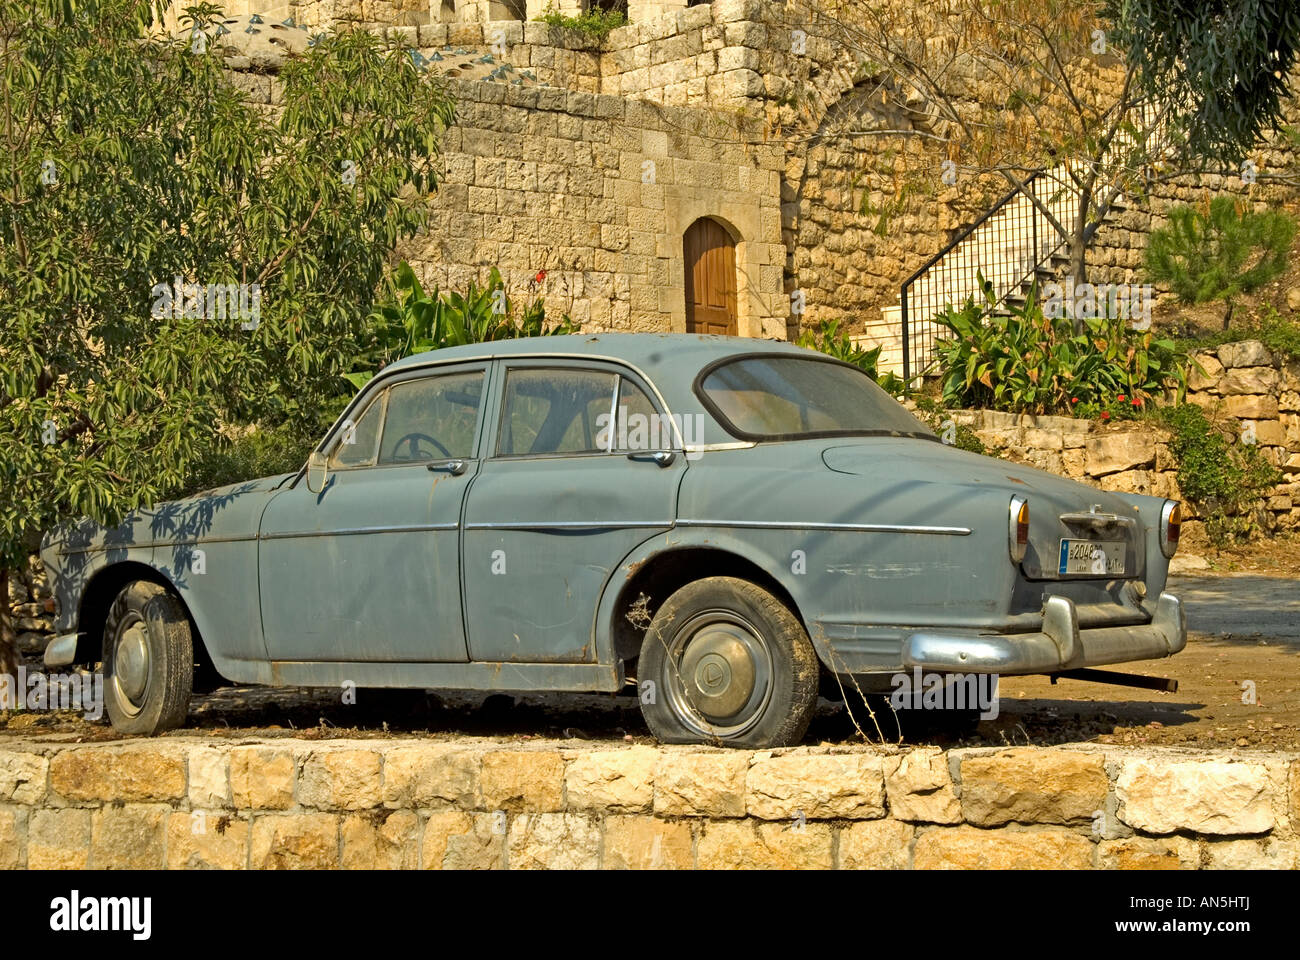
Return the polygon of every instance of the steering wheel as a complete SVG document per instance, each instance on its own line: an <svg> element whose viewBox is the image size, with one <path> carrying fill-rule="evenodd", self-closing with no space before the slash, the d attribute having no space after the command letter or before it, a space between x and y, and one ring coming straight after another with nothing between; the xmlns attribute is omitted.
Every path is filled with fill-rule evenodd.
<svg viewBox="0 0 1300 960"><path fill-rule="evenodd" d="M429 460L436 459L426 451L419 450L419 441L425 441L435 447L448 459L453 459L450 451L436 439L426 434L418 432L411 432L400 437L393 448L395 459L398 449L405 443L409 449L409 455L402 459L413 461L425 459Z"/></svg>

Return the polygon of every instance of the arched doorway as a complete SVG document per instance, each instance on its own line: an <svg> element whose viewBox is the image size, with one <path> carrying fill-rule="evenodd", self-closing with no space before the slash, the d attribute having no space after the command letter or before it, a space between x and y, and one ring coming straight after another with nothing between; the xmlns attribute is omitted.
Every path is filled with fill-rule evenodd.
<svg viewBox="0 0 1300 960"><path fill-rule="evenodd" d="M735 242L725 228L717 221L707 217L696 220L687 230L684 236L685 291L686 305L686 332L737 336L737 290Z"/></svg>

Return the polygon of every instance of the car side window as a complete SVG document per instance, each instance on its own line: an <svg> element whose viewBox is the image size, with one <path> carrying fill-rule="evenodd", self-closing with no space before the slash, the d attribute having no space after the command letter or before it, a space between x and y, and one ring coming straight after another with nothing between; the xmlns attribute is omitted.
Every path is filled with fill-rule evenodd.
<svg viewBox="0 0 1300 960"><path fill-rule="evenodd" d="M434 460L473 457L475 435L484 382L484 371L478 370L429 377L401 382L390 387L379 458L380 466Z"/></svg>
<svg viewBox="0 0 1300 960"><path fill-rule="evenodd" d="M342 424L338 439L331 454L329 464L332 469L372 465L374 461L387 391L381 391L373 399L358 418L345 420Z"/></svg>
<svg viewBox="0 0 1300 960"><path fill-rule="evenodd" d="M605 452L601 442L602 413L607 420L613 406L617 374L596 370L553 368L517 368L509 371L506 379L496 453L500 456L559 455Z"/></svg>
<svg viewBox="0 0 1300 960"><path fill-rule="evenodd" d="M674 439L671 426L666 424L642 389L637 384L625 377L619 376L617 407L611 419L609 410L602 411L599 422L602 429L597 439L601 449L620 452L643 450L656 450L672 447ZM604 426L611 423L611 428L607 433Z"/></svg>

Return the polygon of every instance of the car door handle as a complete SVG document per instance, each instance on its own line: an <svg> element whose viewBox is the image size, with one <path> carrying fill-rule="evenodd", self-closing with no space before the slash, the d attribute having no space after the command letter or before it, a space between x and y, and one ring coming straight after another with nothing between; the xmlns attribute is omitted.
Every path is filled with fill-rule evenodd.
<svg viewBox="0 0 1300 960"><path fill-rule="evenodd" d="M428 463L426 469L432 472L447 472L454 476L458 476L464 474L468 468L468 462L462 458Z"/></svg>
<svg viewBox="0 0 1300 960"><path fill-rule="evenodd" d="M636 451L627 454L627 458L634 461L643 462L653 462L662 467L667 467L675 460L675 452L670 450L661 450L659 451Z"/></svg>

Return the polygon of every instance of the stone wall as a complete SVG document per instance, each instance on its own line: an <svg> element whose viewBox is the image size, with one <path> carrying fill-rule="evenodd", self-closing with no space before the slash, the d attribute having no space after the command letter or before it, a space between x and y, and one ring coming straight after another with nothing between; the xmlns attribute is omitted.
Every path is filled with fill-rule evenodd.
<svg viewBox="0 0 1300 960"><path fill-rule="evenodd" d="M547 273L539 287L551 316L567 314L590 329L629 331L686 331L682 237L696 219L707 216L720 220L737 240L738 330L741 336L784 336L787 305L781 287L782 246L778 182L783 159L778 146L754 142L754 124L741 118L557 88L448 81L457 101L458 121L444 139L445 172L427 234L398 249L430 283L461 290L470 279L482 281L490 267L500 265L508 292L521 298L540 270Z"/></svg>
<svg viewBox="0 0 1300 960"><path fill-rule="evenodd" d="M970 428L993 453L1109 490L1183 499L1176 477L1177 465L1169 450L1169 432L1145 420L1109 423L1066 417L1022 415L984 410L953 410L942 415ZM1275 357L1260 341L1241 341L1194 354L1204 373L1192 366L1187 400L1201 406L1209 417L1239 437L1252 438L1264 457L1282 471L1284 481L1269 491L1254 508L1264 530L1300 528L1300 364ZM1193 543L1204 540L1204 524L1194 504L1186 503L1185 537Z"/></svg>
<svg viewBox="0 0 1300 960"><path fill-rule="evenodd" d="M1300 212L1300 193L1291 179L1300 171L1300 150L1281 133L1268 133L1261 144L1251 151L1249 159L1253 167L1244 179L1241 172L1193 174L1153 184L1149 197L1140 201L1135 200L1098 230L1088 256L1089 281L1120 283L1147 282L1143 259L1149 235L1154 230L1168 227L1168 210L1175 205L1207 205L1210 199L1224 194L1236 197L1247 207L1261 212L1270 209L1283 209L1294 215ZM1292 98L1283 102L1285 122L1293 126L1300 123L1300 100Z"/></svg>
<svg viewBox="0 0 1300 960"><path fill-rule="evenodd" d="M1300 759L1286 754L1113 748L935 748L809 747L757 752L684 747L592 747L571 741L507 745L486 741L368 740L313 742L305 740L227 741L171 739L73 746L32 740L0 748L0 867L11 868L699 868L937 869L942 868L1157 869L1296 867L1300 862Z"/></svg>
<svg viewBox="0 0 1300 960"><path fill-rule="evenodd" d="M33 555L23 569L10 572L8 580L9 614L11 625L16 635L17 647L20 656L37 659L42 656L46 645L54 633L54 614L46 605L52 603L52 594L43 565Z"/></svg>

